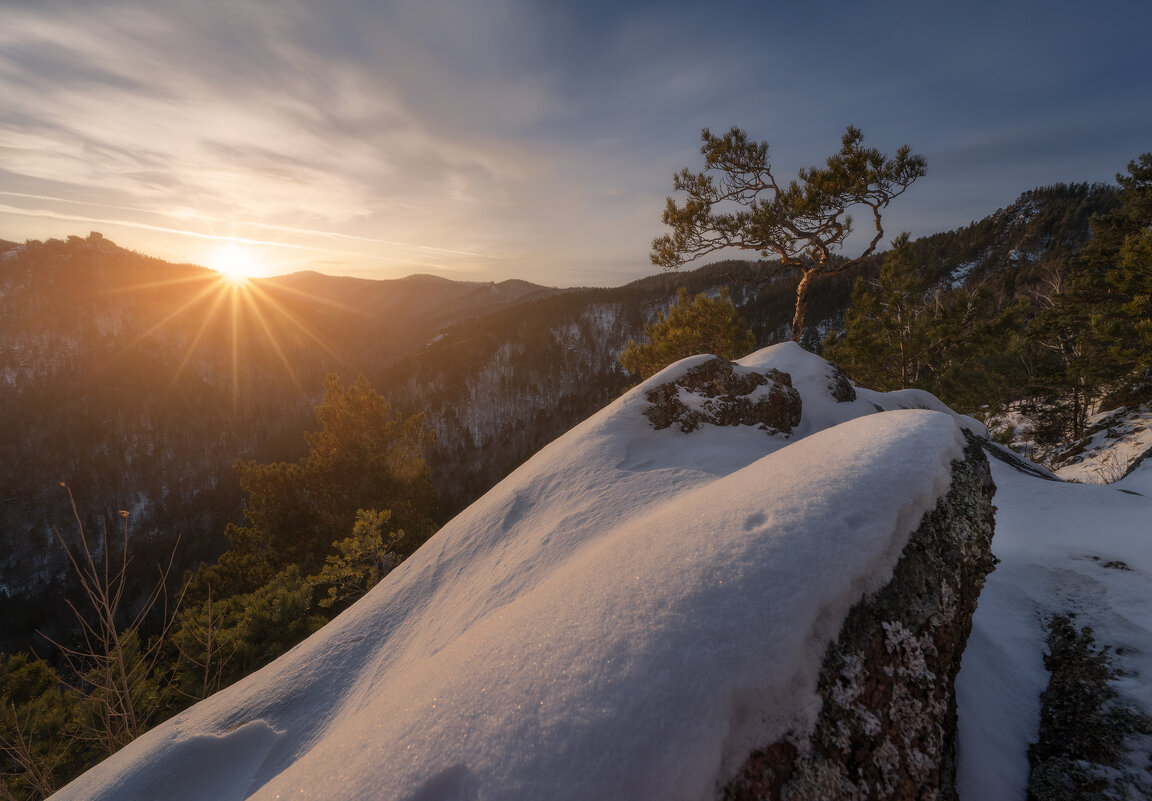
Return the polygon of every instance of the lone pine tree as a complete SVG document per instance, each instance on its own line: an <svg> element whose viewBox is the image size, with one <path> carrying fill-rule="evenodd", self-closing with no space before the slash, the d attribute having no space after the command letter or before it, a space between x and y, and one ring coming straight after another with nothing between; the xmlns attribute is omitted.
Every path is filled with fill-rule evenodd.
<svg viewBox="0 0 1152 801"><path fill-rule="evenodd" d="M794 270L800 273L791 338L800 343L811 281L818 275L842 272L871 255L885 234L881 224L882 211L926 171L926 161L905 145L892 158L864 145L862 131L850 125L842 138L842 150L827 159L826 166L801 169L797 178L786 184L778 181L768 158L768 143L751 141L746 132L735 126L721 137L703 129L701 152L705 159L705 170L698 173L685 169L674 176L674 189L688 194L683 206L669 197L662 219L673 231L653 240L652 263L671 270L705 255L730 248L759 251L764 258L779 258L777 270ZM876 231L866 248L853 259L833 258L854 229L849 209L864 206L870 214Z"/></svg>

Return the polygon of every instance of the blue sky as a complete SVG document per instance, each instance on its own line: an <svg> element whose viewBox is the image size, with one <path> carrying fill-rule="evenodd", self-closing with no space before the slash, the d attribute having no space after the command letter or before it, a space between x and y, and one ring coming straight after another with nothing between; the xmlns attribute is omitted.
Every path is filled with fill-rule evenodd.
<svg viewBox="0 0 1152 801"><path fill-rule="evenodd" d="M699 166L699 131L739 125L770 144L777 175L788 177L834 152L846 125L861 127L868 143L890 153L906 142L928 160L928 175L889 208L887 233L922 235L965 225L1006 205L1025 189L1058 182L1109 181L1140 153L1152 150L1152 7L1140 2L796 3L752 2L544 2L540 0L210 0L4 1L0 8L0 237L18 241L99 231L123 246L172 260L209 263L231 238L264 273L306 270L384 278L424 271L469 281L520 278L557 285L615 285L654 272L647 255L676 169Z"/></svg>

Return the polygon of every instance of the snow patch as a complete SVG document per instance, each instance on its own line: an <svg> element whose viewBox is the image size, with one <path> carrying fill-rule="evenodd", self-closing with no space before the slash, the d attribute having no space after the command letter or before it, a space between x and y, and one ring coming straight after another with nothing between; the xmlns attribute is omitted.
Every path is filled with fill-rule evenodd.
<svg viewBox="0 0 1152 801"><path fill-rule="evenodd" d="M166 766L163 772L152 771L149 764L131 763L118 778L120 798L163 799L170 801L190 801L210 798L219 801L243 801L254 788L250 785L261 763L283 735L263 720L254 720L220 733L185 733L177 722L178 718L162 729L147 733L136 742L150 741L156 758ZM85 796L84 779L98 772L99 768L70 785L65 792L76 792L79 798Z"/></svg>
<svg viewBox="0 0 1152 801"><path fill-rule="evenodd" d="M970 261L962 264L953 269L947 279L947 286L951 289L958 289L965 285L969 276L974 268L981 262L975 261Z"/></svg>
<svg viewBox="0 0 1152 801"><path fill-rule="evenodd" d="M1075 445L1075 455L1063 458L1063 463L1055 469L1055 473L1065 480L1083 483L1108 484L1118 481L1126 475L1134 463L1152 450L1152 408L1146 405L1135 409L1122 408L1095 415L1087 421L1088 436Z"/></svg>

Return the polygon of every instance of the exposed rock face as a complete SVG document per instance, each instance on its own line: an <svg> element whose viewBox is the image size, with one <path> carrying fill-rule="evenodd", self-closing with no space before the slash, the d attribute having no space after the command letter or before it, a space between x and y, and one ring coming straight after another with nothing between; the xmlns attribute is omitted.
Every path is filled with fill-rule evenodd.
<svg viewBox="0 0 1152 801"><path fill-rule="evenodd" d="M657 430L677 424L682 432L689 433L705 423L721 426L756 425L770 434L780 433L789 434L800 421L802 405L799 393L793 388L790 375L772 368L762 373L720 358L715 358L692 368L674 382L660 385L647 393L647 400L653 405L644 412Z"/></svg>
<svg viewBox="0 0 1152 801"><path fill-rule="evenodd" d="M722 796L729 801L815 801L819 799L955 799L955 751L956 707L954 685L980 590L995 561L990 549L994 523L991 501L995 488L980 444L970 437L965 460L954 464L951 490L923 520L906 547L889 584L877 594L861 601L850 611L838 638L826 653L818 685L823 706L815 730L773 743L753 753Z"/></svg>
<svg viewBox="0 0 1152 801"><path fill-rule="evenodd" d="M857 396L855 389L851 381L845 373L838 368L834 368L834 371L829 380L828 389L833 398L839 402L850 402L856 400Z"/></svg>

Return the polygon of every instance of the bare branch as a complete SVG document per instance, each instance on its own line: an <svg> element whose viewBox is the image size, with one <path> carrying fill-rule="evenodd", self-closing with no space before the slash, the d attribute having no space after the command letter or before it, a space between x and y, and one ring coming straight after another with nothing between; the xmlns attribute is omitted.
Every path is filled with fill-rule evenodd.
<svg viewBox="0 0 1152 801"><path fill-rule="evenodd" d="M79 535L79 557L69 549L59 531L54 533L65 550L86 602L85 612L71 601L67 602L78 622L82 644L67 646L41 632L42 636L57 649L69 670L69 677L59 680L93 709L96 725L75 737L94 742L106 753L113 753L143 732L160 703L160 692L147 692L162 657L162 645L174 622L184 591L182 587L173 607L169 609L167 584L174 563L175 545L166 566L159 566L159 579L147 594L139 611L124 625L121 610L128 584L130 559L128 548L127 512L120 512L123 523L117 565L112 565L113 555L109 547L108 526L102 524L103 565L98 564L70 488L61 482L68 494ZM140 635L144 621L161 603L162 613L159 635L146 642Z"/></svg>

